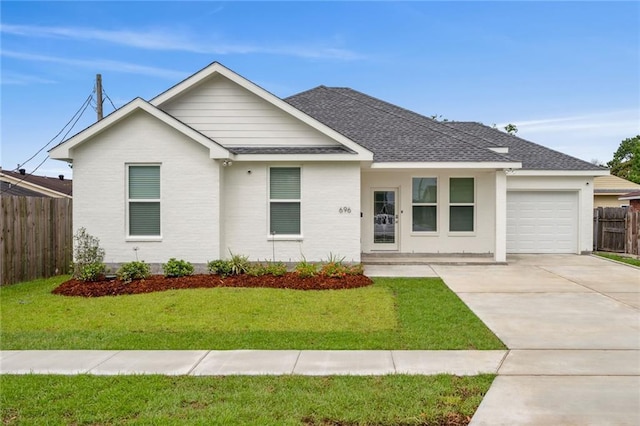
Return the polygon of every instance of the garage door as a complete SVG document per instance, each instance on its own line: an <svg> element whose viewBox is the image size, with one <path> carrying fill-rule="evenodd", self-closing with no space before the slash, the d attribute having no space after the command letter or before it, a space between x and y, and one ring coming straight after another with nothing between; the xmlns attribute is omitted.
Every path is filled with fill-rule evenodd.
<svg viewBox="0 0 640 426"><path fill-rule="evenodd" d="M577 192L547 192L511 191L507 194L507 253L578 253L578 199Z"/></svg>

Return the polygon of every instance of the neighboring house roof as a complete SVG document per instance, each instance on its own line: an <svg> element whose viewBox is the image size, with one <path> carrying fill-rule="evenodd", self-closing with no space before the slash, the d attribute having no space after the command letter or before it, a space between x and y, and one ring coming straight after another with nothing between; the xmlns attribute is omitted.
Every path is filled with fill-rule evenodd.
<svg viewBox="0 0 640 426"><path fill-rule="evenodd" d="M608 176L599 176L594 179L594 193L597 195L622 195L636 190L640 190L640 184L635 183L614 175L610 175Z"/></svg>
<svg viewBox="0 0 640 426"><path fill-rule="evenodd" d="M27 189L22 186L3 181L0 181L0 192L2 195L13 196L43 197L48 197L50 196L38 192Z"/></svg>
<svg viewBox="0 0 640 426"><path fill-rule="evenodd" d="M634 191L623 195L618 198L620 200L636 200L640 199L640 190L638 191Z"/></svg>
<svg viewBox="0 0 640 426"><path fill-rule="evenodd" d="M501 161L522 162L522 169L539 170L592 170L603 171L600 167L478 123L466 122L440 122L348 88L319 87L288 97L286 101L374 152L374 160L380 162L482 162ZM508 147L508 153L496 152L492 149Z"/></svg>
<svg viewBox="0 0 640 426"><path fill-rule="evenodd" d="M0 170L0 181L2 181L2 193L9 195L39 196L56 197L65 197L70 198L72 195L72 180L56 177L51 177L41 176L11 171Z"/></svg>

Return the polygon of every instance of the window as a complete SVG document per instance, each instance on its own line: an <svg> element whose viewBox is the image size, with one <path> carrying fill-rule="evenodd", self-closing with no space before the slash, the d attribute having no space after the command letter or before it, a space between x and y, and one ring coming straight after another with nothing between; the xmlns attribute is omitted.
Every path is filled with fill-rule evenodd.
<svg viewBox="0 0 640 426"><path fill-rule="evenodd" d="M449 217L449 230L452 232L474 232L475 189L474 178L450 178Z"/></svg>
<svg viewBox="0 0 640 426"><path fill-rule="evenodd" d="M433 232L437 231L437 178L413 178L412 187L412 232Z"/></svg>
<svg viewBox="0 0 640 426"><path fill-rule="evenodd" d="M160 236L160 165L130 165L128 168L128 236Z"/></svg>
<svg viewBox="0 0 640 426"><path fill-rule="evenodd" d="M300 167L274 167L270 169L269 205L270 203L270 235L301 235L300 209L301 205L300 198Z"/></svg>

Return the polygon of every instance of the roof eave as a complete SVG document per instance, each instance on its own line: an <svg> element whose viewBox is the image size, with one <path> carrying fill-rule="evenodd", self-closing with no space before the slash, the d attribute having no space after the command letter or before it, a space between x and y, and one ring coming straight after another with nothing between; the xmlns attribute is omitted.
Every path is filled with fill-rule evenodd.
<svg viewBox="0 0 640 426"><path fill-rule="evenodd" d="M521 170L515 170L511 175L526 176L589 176L593 177L598 176L604 176L609 174L609 170L541 170L523 169Z"/></svg>
<svg viewBox="0 0 640 426"><path fill-rule="evenodd" d="M372 169L490 169L494 170L503 169L520 169L523 165L519 162L373 162L370 167Z"/></svg>
<svg viewBox="0 0 640 426"><path fill-rule="evenodd" d="M298 162L355 162L372 161L372 154L369 156L361 154L283 154L277 153L279 154L236 154L230 157L233 161L258 162L271 162L275 161Z"/></svg>

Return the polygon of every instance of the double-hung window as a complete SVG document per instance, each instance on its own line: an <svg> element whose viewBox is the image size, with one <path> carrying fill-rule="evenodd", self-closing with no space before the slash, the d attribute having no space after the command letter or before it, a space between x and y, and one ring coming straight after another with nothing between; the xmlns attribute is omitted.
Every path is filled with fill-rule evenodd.
<svg viewBox="0 0 640 426"><path fill-rule="evenodd" d="M475 200L475 185L474 178L450 178L449 187L450 192L449 199L449 232L474 232Z"/></svg>
<svg viewBox="0 0 640 426"><path fill-rule="evenodd" d="M269 191L270 226L269 230L271 235L301 235L301 190L300 167L270 167Z"/></svg>
<svg viewBox="0 0 640 426"><path fill-rule="evenodd" d="M160 216L160 165L128 165L128 186L127 190L128 204L128 235L132 237L157 237L161 236Z"/></svg>
<svg viewBox="0 0 640 426"><path fill-rule="evenodd" d="M437 232L437 178L421 178L413 178L412 183L412 232Z"/></svg>

